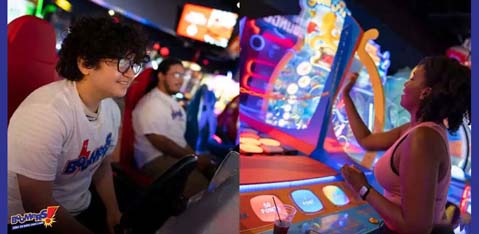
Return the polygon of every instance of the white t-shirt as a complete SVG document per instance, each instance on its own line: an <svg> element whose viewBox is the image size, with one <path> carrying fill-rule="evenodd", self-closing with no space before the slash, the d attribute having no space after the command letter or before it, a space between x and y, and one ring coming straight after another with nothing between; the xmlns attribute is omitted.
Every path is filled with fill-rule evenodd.
<svg viewBox="0 0 479 234"><path fill-rule="evenodd" d="M121 119L119 107L111 98L102 100L98 113L98 119L94 121L89 121L85 114L82 102L77 91L75 81L61 80L41 87L28 96L17 109L11 118L8 129L8 201L9 215L21 214L25 213L22 203L17 180L17 174L41 181L53 181L53 198L74 216L89 207L91 196L89 189L93 175L100 165L105 156L111 154L118 140L118 131Z"/></svg>
<svg viewBox="0 0 479 234"><path fill-rule="evenodd" d="M135 159L138 167L141 168L148 162L159 156L163 156L163 153L154 147L146 137L145 134L155 134L162 135L173 141L181 147L186 147L187 143L184 137L184 134L186 130L186 113L176 100L172 97L164 93L157 88L155 88L143 96L136 106L132 113L132 123L135 134Z"/></svg>

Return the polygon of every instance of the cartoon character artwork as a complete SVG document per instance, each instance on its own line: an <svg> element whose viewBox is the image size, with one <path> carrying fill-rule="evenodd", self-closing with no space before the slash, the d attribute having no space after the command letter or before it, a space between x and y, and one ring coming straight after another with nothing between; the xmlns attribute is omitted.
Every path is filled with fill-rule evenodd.
<svg viewBox="0 0 479 234"><path fill-rule="evenodd" d="M324 15L314 14L314 16L308 24L307 29L307 33L306 40L312 50L316 52L314 54L311 58L310 61L312 65L325 67L330 68L332 63L334 59L334 55L338 45L340 37L340 32L336 25L337 17L334 12L326 12Z"/></svg>

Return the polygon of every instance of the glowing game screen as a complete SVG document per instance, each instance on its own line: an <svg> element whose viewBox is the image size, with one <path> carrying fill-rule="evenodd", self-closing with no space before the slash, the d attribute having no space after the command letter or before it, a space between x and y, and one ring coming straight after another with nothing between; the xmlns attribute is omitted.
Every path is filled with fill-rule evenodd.
<svg viewBox="0 0 479 234"><path fill-rule="evenodd" d="M271 16L252 22L254 28L260 29L259 33L251 36L248 43L248 47L257 53L256 58L252 58L246 62L247 70L243 80L244 87L273 96L260 105L264 113L262 117L267 124L284 128L303 129L307 127L317 107L323 93L325 84L331 69L338 46L340 35L344 22L344 17L338 12L333 12L329 7L318 4L313 6L304 3L308 9L303 11L300 16ZM272 77L264 77L270 73Z"/></svg>
<svg viewBox="0 0 479 234"><path fill-rule="evenodd" d="M177 34L186 37L218 46L226 48L232 33L238 17L238 15L234 13L191 4L188 3L184 5L183 10L177 29Z"/></svg>
<svg viewBox="0 0 479 234"><path fill-rule="evenodd" d="M329 101L334 95L340 80L343 76L357 44L362 30L350 15L344 2L336 0L330 1L299 1L302 10L299 15L291 16L270 16L262 18L245 20L241 22L241 53L240 60L241 72L240 76L241 98L240 102L242 119L251 127L267 133L266 128L273 128L294 138L302 140L308 146L297 145L299 150L307 153L313 150L317 143L326 110Z"/></svg>

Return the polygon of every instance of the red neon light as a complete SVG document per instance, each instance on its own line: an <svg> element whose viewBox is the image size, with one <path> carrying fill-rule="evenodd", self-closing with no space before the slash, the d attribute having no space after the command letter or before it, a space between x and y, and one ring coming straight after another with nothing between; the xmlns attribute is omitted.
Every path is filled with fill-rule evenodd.
<svg viewBox="0 0 479 234"><path fill-rule="evenodd" d="M260 29L257 25L256 27L255 21L256 22L255 20L250 20L249 23L254 33L255 34L259 34L261 30Z"/></svg>
<svg viewBox="0 0 479 234"><path fill-rule="evenodd" d="M251 75L248 78L254 77L257 78L264 80L269 80L270 77L262 75L256 74L256 73L252 71L252 67L254 63L266 65L270 66L274 66L273 64L265 62L259 60L255 60L251 59L247 61L245 66L246 68L247 73Z"/></svg>
<svg viewBox="0 0 479 234"><path fill-rule="evenodd" d="M263 64L269 65L271 64L263 61L252 59L250 59L246 62L245 67L246 68L243 76L242 77L242 81L241 83L244 88L256 92L263 94L265 94L265 91L257 88L254 88L248 85L248 83L249 79L254 78L252 77L259 78L264 80L268 80L270 78L268 77L263 76L256 74L255 74L251 71L251 67L253 63L257 62Z"/></svg>
<svg viewBox="0 0 479 234"><path fill-rule="evenodd" d="M470 185L466 185L466 186L463 192L462 197L460 204L460 208L461 212L466 212L467 210L467 204L470 198Z"/></svg>
<svg viewBox="0 0 479 234"><path fill-rule="evenodd" d="M222 142L223 142L221 138L215 134L214 133L213 138L217 143L222 144Z"/></svg>

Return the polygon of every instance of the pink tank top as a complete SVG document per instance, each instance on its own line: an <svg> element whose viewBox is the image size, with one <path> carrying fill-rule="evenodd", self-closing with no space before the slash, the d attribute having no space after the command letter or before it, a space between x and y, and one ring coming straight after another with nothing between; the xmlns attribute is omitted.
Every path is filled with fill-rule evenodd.
<svg viewBox="0 0 479 234"><path fill-rule="evenodd" d="M384 189L384 196L389 200L396 204L401 205L400 180L399 175L394 172L392 168L391 158L394 150L410 132L419 127L426 126L436 130L442 137L449 153L449 148L447 134L444 127L433 122L424 122L408 129L384 154L377 162L373 172L378 182ZM447 200L447 193L451 178L451 170L449 169L444 177L438 183L436 194L435 202L434 224L445 223L445 207ZM451 162L449 160L447 169L451 167ZM387 219L384 223L388 224Z"/></svg>

